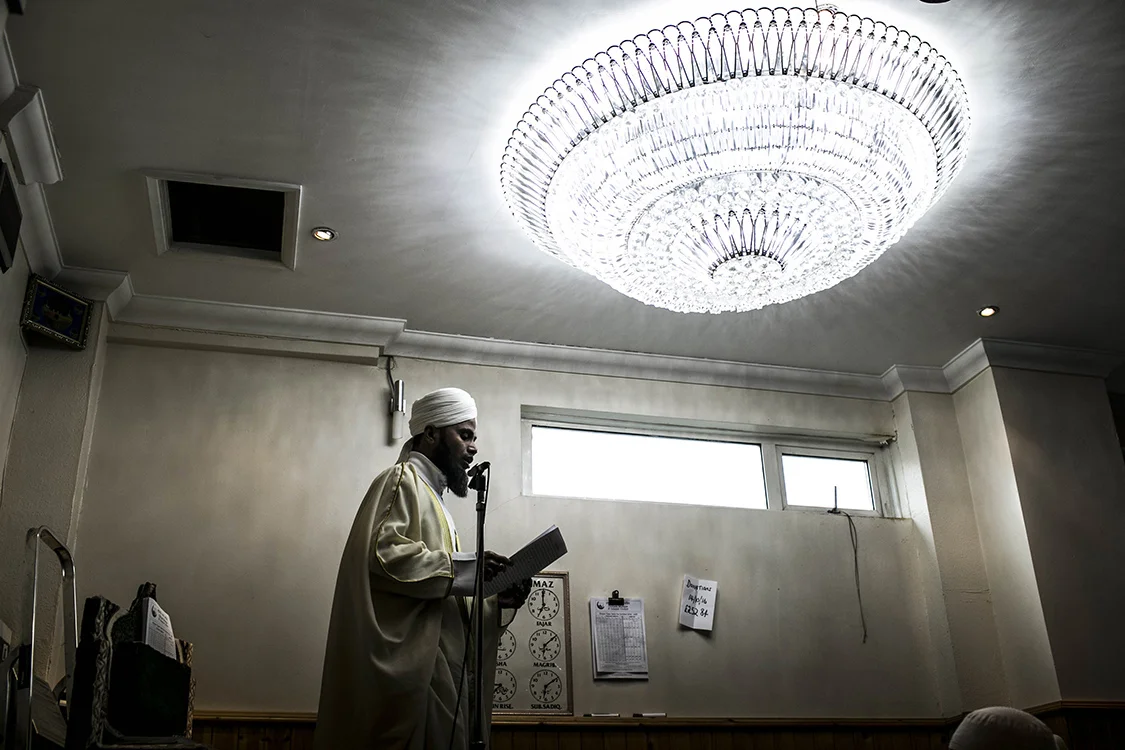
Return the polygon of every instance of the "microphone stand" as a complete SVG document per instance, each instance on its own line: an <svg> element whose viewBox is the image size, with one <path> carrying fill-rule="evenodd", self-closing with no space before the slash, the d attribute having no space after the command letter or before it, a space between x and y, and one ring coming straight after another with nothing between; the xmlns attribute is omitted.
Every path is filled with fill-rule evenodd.
<svg viewBox="0 0 1125 750"><path fill-rule="evenodd" d="M490 468L486 463L471 480L469 486L477 492L476 510L477 514L477 548L474 610L475 620L473 624L474 640L474 692L476 703L476 710L473 720L470 750L484 750L486 746L484 734L485 717L483 695L484 686L482 657L483 653L484 573L484 560L485 546L484 541L485 517L490 472Z"/></svg>

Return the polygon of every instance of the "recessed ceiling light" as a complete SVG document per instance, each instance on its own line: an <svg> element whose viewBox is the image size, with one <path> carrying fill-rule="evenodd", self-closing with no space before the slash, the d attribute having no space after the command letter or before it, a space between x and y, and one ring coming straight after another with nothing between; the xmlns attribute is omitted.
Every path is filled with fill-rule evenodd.
<svg viewBox="0 0 1125 750"><path fill-rule="evenodd" d="M978 316L986 318L994 316L999 312L999 308L995 306L987 306L978 310Z"/></svg>
<svg viewBox="0 0 1125 750"><path fill-rule="evenodd" d="M315 227L311 233L314 238L320 241L330 241L336 238L337 234L336 231L328 227Z"/></svg>

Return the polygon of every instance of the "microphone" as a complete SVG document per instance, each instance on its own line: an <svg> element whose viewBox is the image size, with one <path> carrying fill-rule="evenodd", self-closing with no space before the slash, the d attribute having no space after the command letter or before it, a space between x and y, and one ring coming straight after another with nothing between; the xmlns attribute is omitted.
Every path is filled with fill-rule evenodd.
<svg viewBox="0 0 1125 750"><path fill-rule="evenodd" d="M483 473L490 468L490 463L486 461L477 464L470 468L467 473L469 478L469 488L482 492L487 489L487 483Z"/></svg>

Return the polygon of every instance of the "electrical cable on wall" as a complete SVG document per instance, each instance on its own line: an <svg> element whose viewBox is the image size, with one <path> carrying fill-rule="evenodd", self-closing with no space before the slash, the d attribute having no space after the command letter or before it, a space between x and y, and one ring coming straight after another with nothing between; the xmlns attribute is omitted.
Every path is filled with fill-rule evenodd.
<svg viewBox="0 0 1125 750"><path fill-rule="evenodd" d="M859 571L858 552L858 533L851 515L838 509L838 487L834 487L834 508L826 512L830 514L843 515L847 518L849 526L849 534L853 549L854 575L857 597L862 628L862 643L866 643L868 634L862 599Z"/></svg>
<svg viewBox="0 0 1125 750"><path fill-rule="evenodd" d="M392 375L392 371L396 366L393 356L385 356L386 362L385 370L388 384L392 391L394 390L394 380Z"/></svg>

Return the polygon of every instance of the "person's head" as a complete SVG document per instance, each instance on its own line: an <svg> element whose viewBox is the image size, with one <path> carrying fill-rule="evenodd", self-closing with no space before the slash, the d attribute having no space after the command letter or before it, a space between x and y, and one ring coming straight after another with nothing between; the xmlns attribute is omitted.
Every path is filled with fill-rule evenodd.
<svg viewBox="0 0 1125 750"><path fill-rule="evenodd" d="M1021 710L1005 707L993 707L976 710L968 714L955 731L949 742L949 750L1057 750L1056 737L1049 727L1037 718Z"/></svg>
<svg viewBox="0 0 1125 750"><path fill-rule="evenodd" d="M467 392L456 388L443 388L426 395L413 403L410 422L411 439L408 444L409 450L417 451L431 460L444 475L449 488L458 496L465 497L468 492L468 470L476 454L477 411L475 402Z"/></svg>

